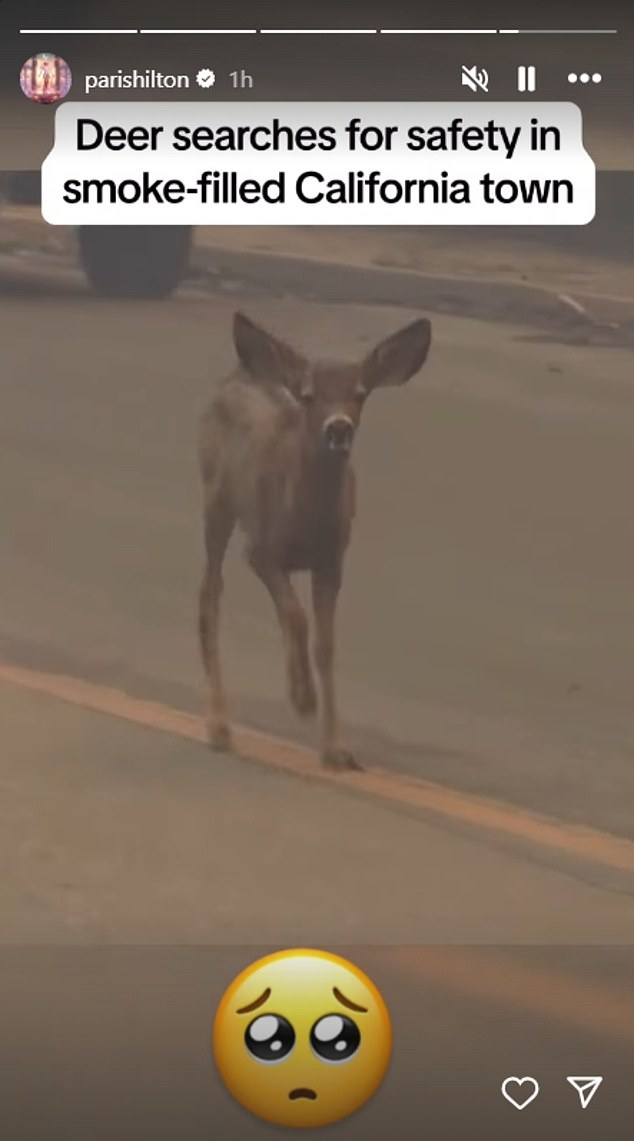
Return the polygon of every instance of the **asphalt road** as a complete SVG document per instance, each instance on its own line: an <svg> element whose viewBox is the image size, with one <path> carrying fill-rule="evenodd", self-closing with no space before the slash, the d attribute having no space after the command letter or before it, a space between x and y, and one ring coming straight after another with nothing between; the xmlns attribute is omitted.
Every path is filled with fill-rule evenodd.
<svg viewBox="0 0 634 1141"><path fill-rule="evenodd" d="M433 349L425 372L405 389L375 396L357 442L361 501L339 614L341 704L351 741L367 763L625 835L633 833L629 607L634 551L629 530L633 417L630 355L540 342L512 329L435 317ZM416 810L372 801L210 753L196 741L87 710L11 683L0 678L2 782L2 940L46 942L338 941L381 942L629 942L634 921L629 884L602 869L582 868L477 830L438 824ZM262 296L185 294L165 304L110 304L70 290L7 283L0 316L4 360L0 455L4 531L0 555L0 663L111 687L185 711L202 712L203 689L195 636L195 611L201 559L200 502L194 447L196 419L216 379L231 365L230 316L238 305L310 351L352 356L411 317L407 312L320 305ZM286 706L280 639L267 597L243 564L238 546L228 560L223 650L235 715L246 724L311 745L312 730L296 723Z"/></svg>
<svg viewBox="0 0 634 1141"><path fill-rule="evenodd" d="M511 846L496 845L489 836L471 836L384 805L266 770L242 760L209 754L205 747L69 706L58 701L2 685L0 692L2 757L0 943L73 944L247 944L257 940L284 945L334 945L342 942L389 943L629 943L634 923L634 903L621 885L578 868L546 864Z"/></svg>
<svg viewBox="0 0 634 1141"><path fill-rule="evenodd" d="M359 353L412 314L244 295L184 295L165 304L114 304L45 284L16 289L17 277L4 283L0 320L3 354L0 474L3 531L0 558L0 1090L5 1127L16 1141L51 1135L104 1137L259 1137L264 1130L229 1099L213 1071L208 1040L214 1007L233 975L264 950L296 944L339 948L376 978L388 1002L396 1029L394 1063L375 1102L339 1129L343 1138L382 1136L398 1122L399 1136L462 1137L474 1123L489 1137L556 1135L625 1137L631 1122L632 879L494 834L429 815L233 757L213 755L189 734L146 720L95 712L85 694L113 687L187 711L202 708L193 618L200 565L199 493L193 446L196 419L214 381L231 364L230 315L238 305L310 350ZM425 373L402 391L382 394L368 408L357 451L361 500L340 615L340 681L349 734L368 762L625 834L632 834L629 597L634 552L628 527L633 405L630 354L539 342L520 330L434 317L435 344ZM308 741L286 710L279 640L267 600L233 551L228 570L224 646L236 711L242 721ZM499 1085L510 1075L536 1077L540 1097L521 1114L502 1099ZM587 1112L565 1080L568 1074L603 1075L604 1081ZM61 674L77 678L74 704L53 695Z"/></svg>
<svg viewBox="0 0 634 1141"><path fill-rule="evenodd" d="M343 712L351 740L369 762L394 767L626 834L634 834L631 693L632 630L629 621L634 563L630 500L634 466L631 443L634 402L629 352L546 343L512 328L434 317L434 345L424 372L405 389L377 394L367 408L356 450L360 502L339 614L339 673ZM282 298L190 295L165 304L115 304L77 295L4 295L0 317L4 361L0 478L5 489L0 564L1 628L5 655L39 668L64 669L197 711L203 691L195 634L196 597L201 569L200 495L195 453L196 422L217 378L233 365L230 316L238 305L309 351L354 356L413 316L408 311L319 305ZM243 563L239 542L228 558L223 647L236 716L258 726L312 743L313 733L287 710L280 640L268 597Z"/></svg>
<svg viewBox="0 0 634 1141"><path fill-rule="evenodd" d="M369 973L383 992L394 1027L394 1057L383 1086L367 1106L335 1130L344 1139L381 1138L397 1126L399 1137L418 1138L423 1133L442 1139L470 1136L474 1129L492 1139L562 1136L619 1141L631 1134L632 963L609 951L518 952L505 958L497 951L397 950L387 953L372 948L342 947L341 951ZM231 978L268 947L134 949L43 948L0 952L0 1003L3 1013L0 1078L5 1128L16 1141L34 1141L44 1133L77 1141L89 1131L96 1141L109 1141L112 1136L166 1139L185 1133L193 1141L215 1135L230 1139L285 1136L286 1132L260 1123L232 1101L216 1075L210 1052L210 1030L215 1007ZM499 1088L509 1076L532 1076L539 1084L539 1096L520 1113L503 1098ZM576 1091L566 1082L567 1075L597 1075L604 1079L586 1111L582 1109ZM478 979L495 975L495 993L478 991ZM313 1133L316 1138L333 1135L327 1128ZM439 960L449 965L443 981Z"/></svg>

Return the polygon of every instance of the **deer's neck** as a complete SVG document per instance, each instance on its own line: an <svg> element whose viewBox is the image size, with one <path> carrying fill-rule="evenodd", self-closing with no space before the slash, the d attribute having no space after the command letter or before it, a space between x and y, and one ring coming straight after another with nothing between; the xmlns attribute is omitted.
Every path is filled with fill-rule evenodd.
<svg viewBox="0 0 634 1141"><path fill-rule="evenodd" d="M320 513L326 515L331 511L336 513L341 499L342 490L349 472L349 460L347 455L339 454L329 454L319 447L315 447L305 454L302 467L302 481L316 508Z"/></svg>
<svg viewBox="0 0 634 1141"><path fill-rule="evenodd" d="M353 473L346 456L327 455L317 450L309 452L305 450L291 480L292 489L283 542L283 558L288 570L306 570L339 558L347 543L353 511Z"/></svg>

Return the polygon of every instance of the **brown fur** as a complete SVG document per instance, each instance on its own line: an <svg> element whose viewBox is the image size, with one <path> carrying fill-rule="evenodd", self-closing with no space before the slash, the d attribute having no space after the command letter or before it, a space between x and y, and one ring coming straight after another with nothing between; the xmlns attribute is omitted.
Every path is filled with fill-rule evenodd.
<svg viewBox="0 0 634 1141"><path fill-rule="evenodd" d="M334 642L335 610L355 508L355 477L349 461L349 446L359 424L364 400L376 386L404 384L425 362L431 339L430 323L422 318L381 343L359 364L312 363L238 312L234 319L234 339L239 367L220 385L202 419L199 452L203 484L206 563L200 595L199 628L202 657L210 685L209 736L214 748L230 748L231 735L219 660L218 634L223 558L236 523L246 537L246 559L273 599L285 643L290 699L300 715L314 714L317 702L308 649L308 623L290 577L294 571L311 573L315 634L314 658L321 685L322 711L322 762L347 769L360 767L340 742L334 683Z"/></svg>

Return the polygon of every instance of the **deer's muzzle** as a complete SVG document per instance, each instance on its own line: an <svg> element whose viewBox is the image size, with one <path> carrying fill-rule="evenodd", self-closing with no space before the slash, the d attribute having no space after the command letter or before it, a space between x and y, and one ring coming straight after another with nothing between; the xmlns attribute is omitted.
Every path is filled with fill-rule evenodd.
<svg viewBox="0 0 634 1141"><path fill-rule="evenodd" d="M330 417L325 421L322 430L322 437L325 445L329 451L348 453L351 448L355 433L355 425L349 417L338 414Z"/></svg>

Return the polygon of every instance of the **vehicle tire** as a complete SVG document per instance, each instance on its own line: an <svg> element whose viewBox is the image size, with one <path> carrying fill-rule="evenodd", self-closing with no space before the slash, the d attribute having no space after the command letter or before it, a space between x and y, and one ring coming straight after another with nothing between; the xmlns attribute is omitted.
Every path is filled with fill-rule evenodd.
<svg viewBox="0 0 634 1141"><path fill-rule="evenodd" d="M114 298L157 299L169 296L180 282L186 270L192 243L192 227L132 226L85 226L79 228L79 250L82 267L91 287L101 295Z"/></svg>

